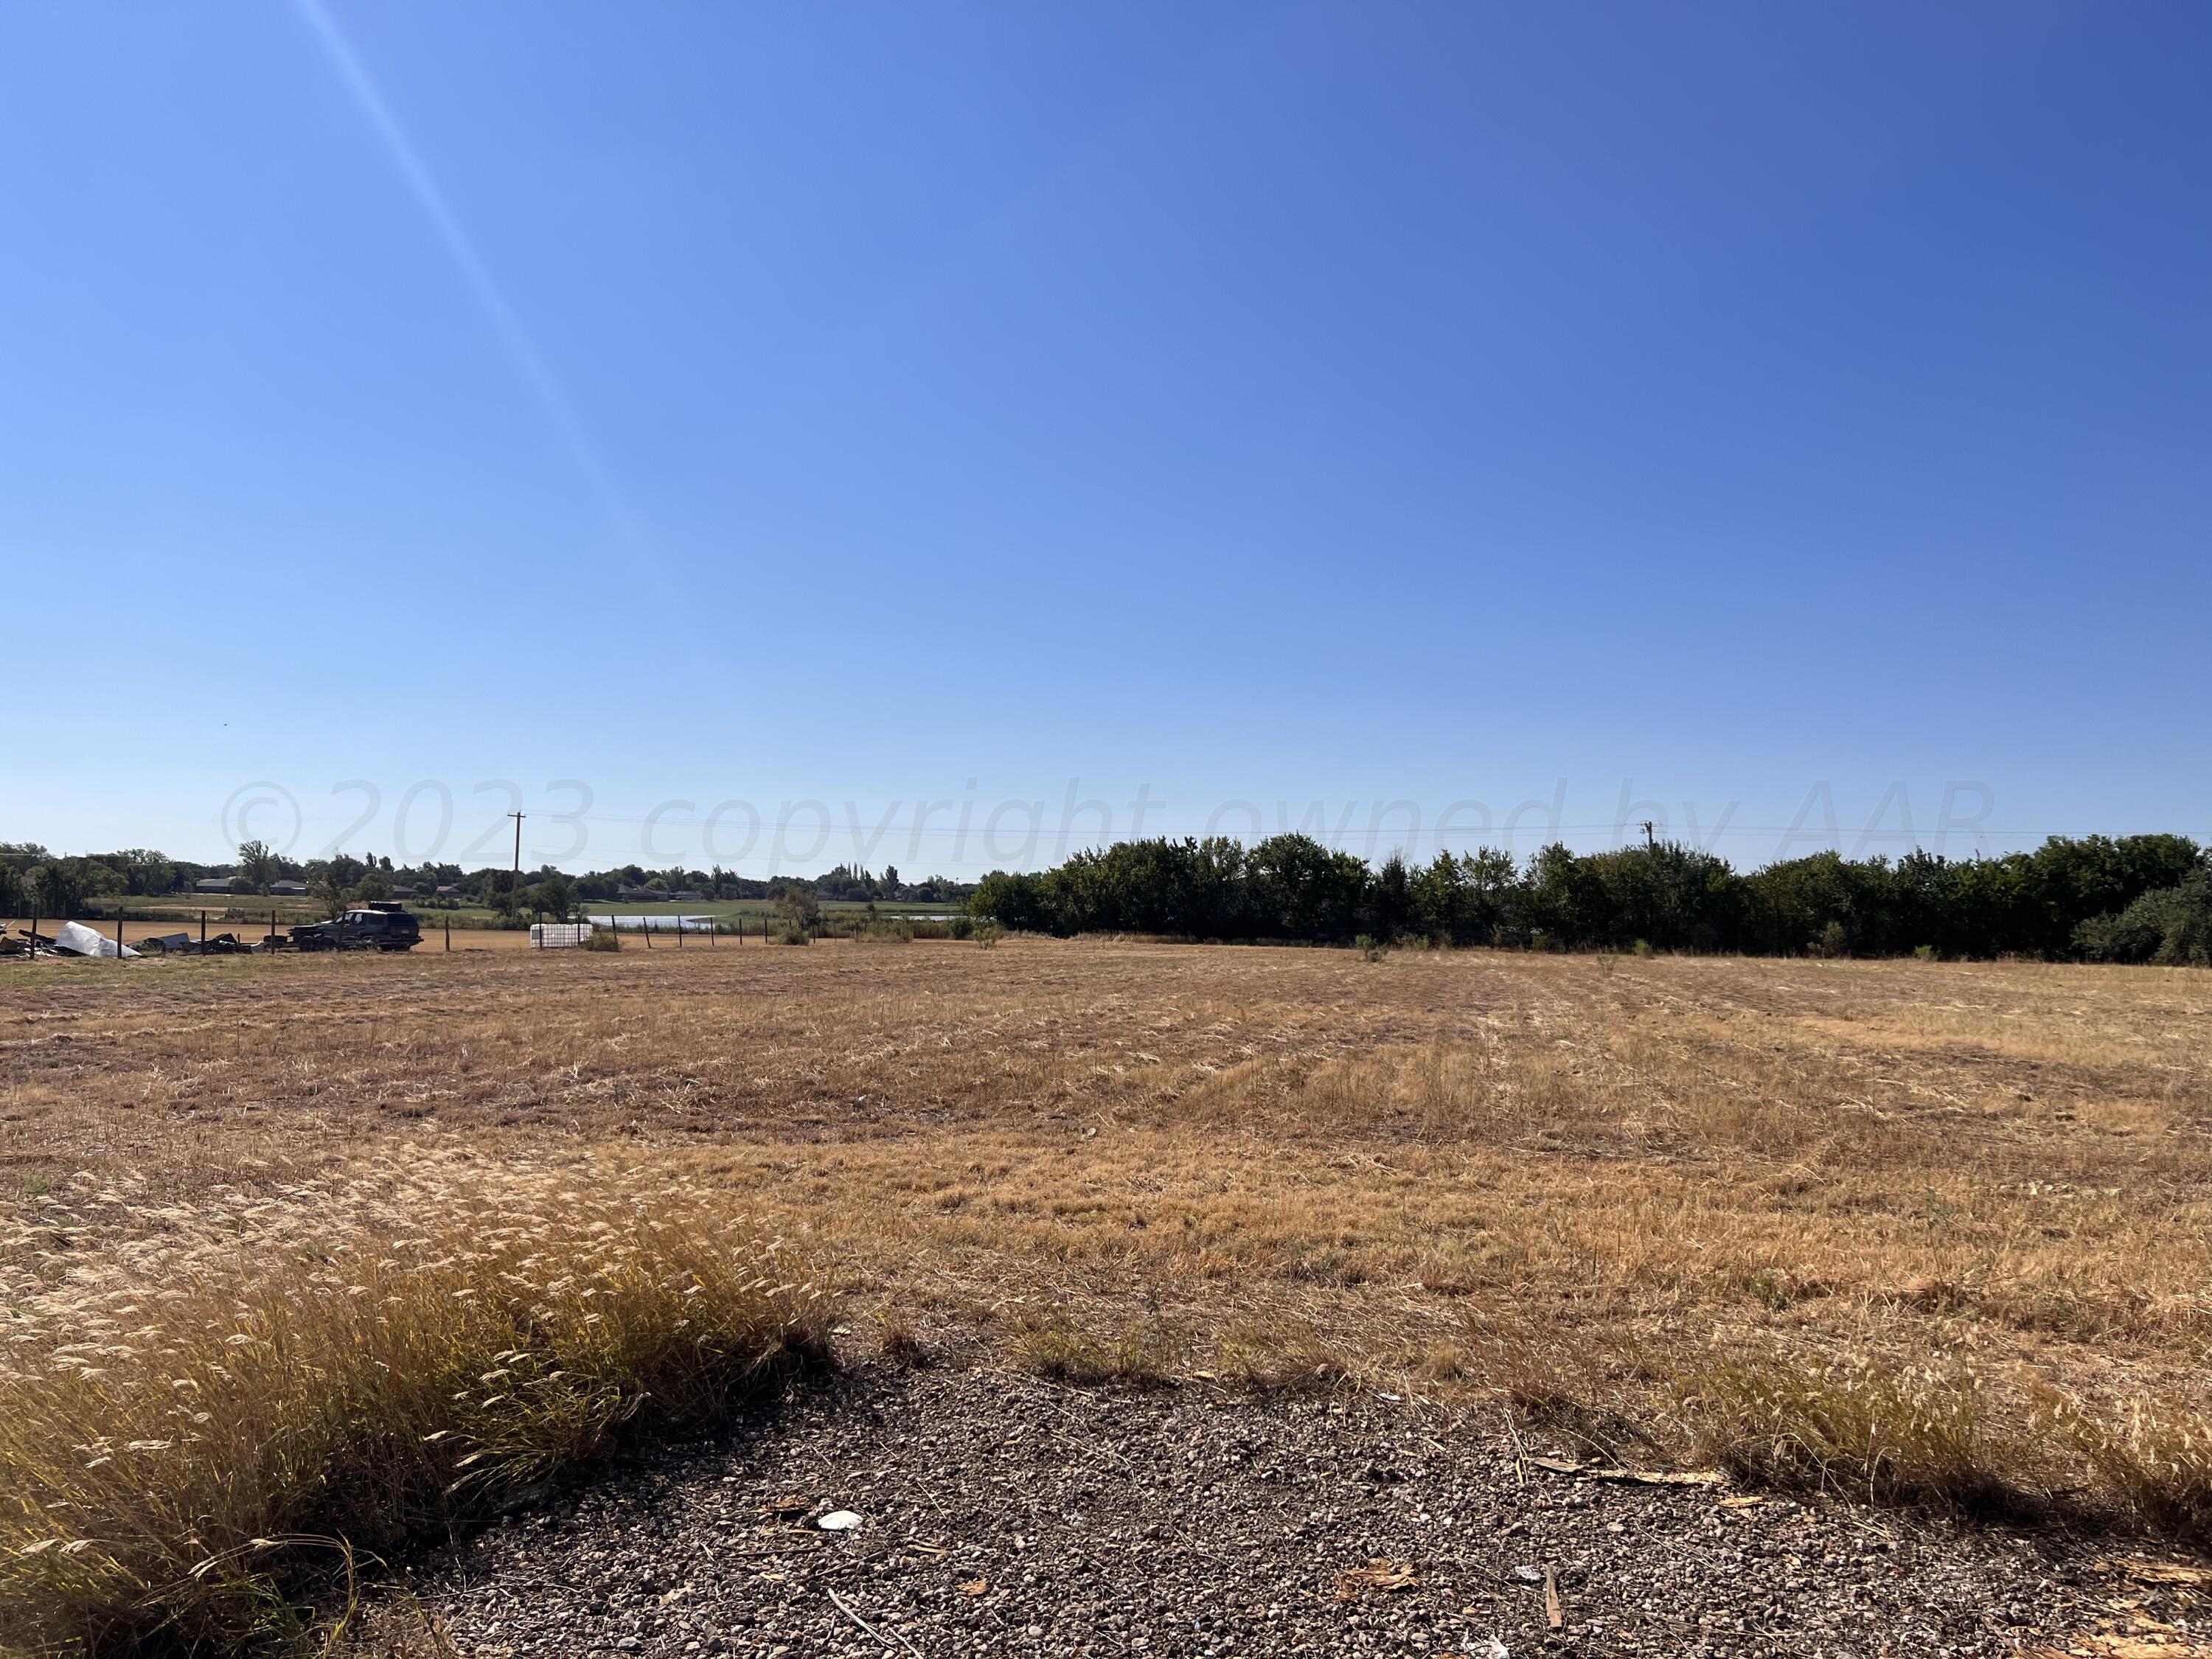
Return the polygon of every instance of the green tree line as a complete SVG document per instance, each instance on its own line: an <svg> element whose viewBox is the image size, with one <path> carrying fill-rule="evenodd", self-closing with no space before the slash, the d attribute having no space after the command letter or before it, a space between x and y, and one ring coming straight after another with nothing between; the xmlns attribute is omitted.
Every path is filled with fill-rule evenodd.
<svg viewBox="0 0 2212 1659"><path fill-rule="evenodd" d="M1394 855L1376 866L1301 835L1279 835L1249 847L1230 838L1136 841L1088 850L1040 873L994 872L977 885L970 911L1008 927L1056 934L1127 932L1209 939L1338 943L1361 938L1533 949L1630 949L1832 956L1940 955L2205 963L2212 956L2212 861L2191 838L2171 835L2051 838L2034 851L1955 861L1917 849L1901 857L1853 860L1829 852L1740 873L1717 855L1675 842L1587 854L1548 845L1522 864L1504 851L1442 852L1425 866Z"/></svg>

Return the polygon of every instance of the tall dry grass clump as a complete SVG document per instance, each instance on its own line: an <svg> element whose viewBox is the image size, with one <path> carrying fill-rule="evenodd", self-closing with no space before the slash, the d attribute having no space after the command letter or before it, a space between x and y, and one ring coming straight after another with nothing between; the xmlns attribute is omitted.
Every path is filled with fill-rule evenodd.
<svg viewBox="0 0 2212 1659"><path fill-rule="evenodd" d="M2027 1494L2010 1476L2015 1460L1990 1440L1986 1407L1978 1382L1968 1372L1893 1366L1859 1358L1802 1368L1778 1359L1730 1358L1686 1370L1678 1380L1679 1404L1698 1455L1751 1485L1845 1495L1874 1503L1917 1503L1972 1511L2005 1511L2028 1507Z"/></svg>
<svg viewBox="0 0 2212 1659"><path fill-rule="evenodd" d="M0 1650L96 1651L159 1632L183 1644L231 1649L295 1624L291 1604L338 1562L508 1505L563 1465L601 1453L626 1424L704 1420L769 1378L827 1352L826 1302L799 1267L708 1190L616 1173L411 1155L380 1161L344 1182L307 1182L262 1203L234 1197L141 1216L150 1235L71 1268L67 1233L33 1223L7 1242L0 1354Z"/></svg>
<svg viewBox="0 0 2212 1659"><path fill-rule="evenodd" d="M2130 1400L2115 1419L2093 1413L2075 1397L2053 1395L2045 1400L2045 1411L2100 1480L2124 1499L2148 1526L2201 1547L2212 1542L2212 1417L2172 1400L2139 1397Z"/></svg>

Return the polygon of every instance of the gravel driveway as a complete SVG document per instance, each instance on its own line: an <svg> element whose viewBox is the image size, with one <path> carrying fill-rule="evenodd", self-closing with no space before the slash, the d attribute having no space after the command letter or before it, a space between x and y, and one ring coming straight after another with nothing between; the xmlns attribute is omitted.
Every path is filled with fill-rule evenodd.
<svg viewBox="0 0 2212 1659"><path fill-rule="evenodd" d="M2093 1630L2116 1589L2100 1553L2057 1538L1942 1525L1850 1506L1755 1500L1720 1487L1650 1486L1589 1480L1528 1464L1498 1426L1382 1398L1227 1401L1199 1390L1075 1392L1000 1370L867 1366L750 1413L717 1442L646 1453L543 1511L510 1519L413 1575L465 1655L1033 1655L1523 1654L1914 1656L2014 1654L2054 1632ZM854 1530L825 1532L816 1522L836 1510L861 1517Z"/></svg>

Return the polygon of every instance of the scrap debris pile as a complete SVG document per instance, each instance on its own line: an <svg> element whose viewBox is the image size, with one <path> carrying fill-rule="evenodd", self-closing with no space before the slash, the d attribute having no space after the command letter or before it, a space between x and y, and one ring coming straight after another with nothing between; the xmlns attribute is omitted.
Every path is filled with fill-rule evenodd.
<svg viewBox="0 0 2212 1659"><path fill-rule="evenodd" d="M181 931L119 945L116 939L77 922L66 922L53 935L19 927L13 934L0 933L0 957L50 957L65 958L137 959L145 956L237 955L283 949L289 941L279 934L252 940L228 931L201 941Z"/></svg>
<svg viewBox="0 0 2212 1659"><path fill-rule="evenodd" d="M182 930L140 940L137 946L125 945L118 936L112 939L79 922L64 922L53 936L34 932L34 927L17 929L13 938L0 932L0 956L43 956L117 959L154 955L236 955L289 950L402 952L414 948L422 939L419 921L398 903L370 900L329 919L277 932L273 911L265 937L245 938L229 931L207 939L204 916L200 939Z"/></svg>

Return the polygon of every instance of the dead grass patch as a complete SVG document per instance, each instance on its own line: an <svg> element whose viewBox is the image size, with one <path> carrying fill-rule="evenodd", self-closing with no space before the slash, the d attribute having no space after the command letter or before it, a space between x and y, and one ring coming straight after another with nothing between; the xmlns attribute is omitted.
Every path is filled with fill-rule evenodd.
<svg viewBox="0 0 2212 1659"><path fill-rule="evenodd" d="M1353 1382L1355 1363L1320 1334L1298 1321L1244 1321L1232 1323L1216 1339L1212 1375L1255 1394L1269 1395L1334 1392Z"/></svg>
<svg viewBox="0 0 2212 1659"><path fill-rule="evenodd" d="M270 1199L149 1209L145 1237L89 1261L52 1261L66 1240L21 1237L0 1352L0 1648L100 1650L151 1635L225 1650L298 1632L302 1585L411 1536L499 1510L635 1426L703 1421L761 1382L827 1352L820 1294L779 1248L757 1237L718 1194L644 1176L435 1157L374 1164L347 1185L304 1184Z"/></svg>
<svg viewBox="0 0 2212 1659"><path fill-rule="evenodd" d="M1980 1382L1969 1370L1904 1369L1856 1359L1801 1368L1768 1358L1723 1358L1689 1369L1678 1379L1678 1405L1697 1458L1749 1484L1791 1491L1841 1495L1872 1503L1931 1504L1969 1513L2017 1513L2033 1507L2029 1492L2017 1479L2017 1459L1991 1443L1988 1410Z"/></svg>
<svg viewBox="0 0 2212 1659"><path fill-rule="evenodd" d="M1088 1329L1063 1310L1038 1318L1020 1320L1016 1325L1010 1349L1011 1358L1023 1369L1046 1379L1081 1386L1113 1383L1138 1388L1168 1388L1182 1379L1189 1368L1190 1345L1188 1337L1154 1315L1134 1319L1114 1332L1101 1334Z"/></svg>
<svg viewBox="0 0 2212 1659"><path fill-rule="evenodd" d="M2212 1311L2212 974L2181 969L1398 951L1368 963L1353 952L1007 939L994 951L918 939L912 948L443 954L404 959L193 959L145 964L0 964L0 1264L118 1261L161 1231L164 1207L272 1200L307 1179L337 1182L407 1141L485 1161L600 1160L706 1188L863 1286L853 1311L926 1310L1070 1376L1210 1369L1244 1387L1292 1386L1309 1358L1370 1383L1508 1403L1534 1437L1695 1455L1680 1398L1696 1395L1710 1445L1737 1436L1744 1468L1856 1492L1964 1502L1973 1477L1943 1449L1962 1423L1912 1391L1972 1358L1971 1456L2018 1489L2083 1487L2169 1528L2188 1527L2191 1441L2126 1427L2139 1397L2165 1426L2202 1421ZM1116 1346L1153 1319L1182 1334L1176 1358L1122 1361ZM1870 1381L1804 1382L1797 1355L1860 1355ZM2090 1431L2033 1406L2046 1388L2075 1395Z"/></svg>
<svg viewBox="0 0 2212 1659"><path fill-rule="evenodd" d="M2212 1544L2212 1421L2201 1411L2170 1400L2138 1397L2127 1402L2116 1416L2104 1417L2069 1396L2046 1399L2049 1413L2093 1471L2151 1528L2197 1545Z"/></svg>

